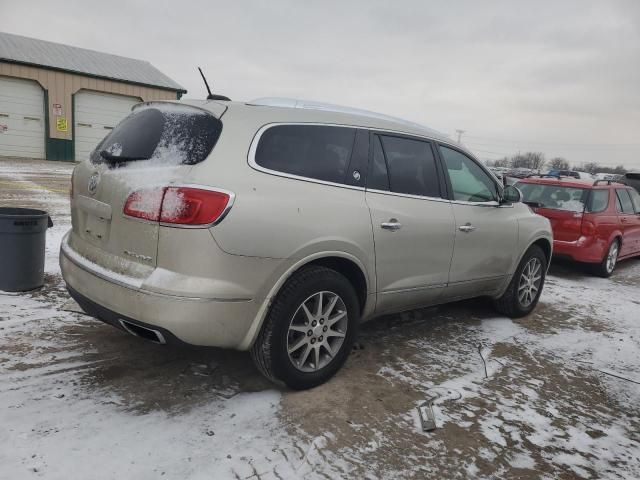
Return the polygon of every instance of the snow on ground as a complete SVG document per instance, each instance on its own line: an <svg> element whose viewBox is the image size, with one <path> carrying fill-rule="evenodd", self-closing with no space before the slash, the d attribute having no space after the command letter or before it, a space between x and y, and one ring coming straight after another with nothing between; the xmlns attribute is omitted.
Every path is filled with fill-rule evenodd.
<svg viewBox="0 0 640 480"><path fill-rule="evenodd" d="M57 266L58 245L70 222L66 189L71 166L51 162L0 162L0 204L40 207L50 211L55 227L48 232L45 288L18 295L0 292L0 472L0 478L236 478L249 479L292 478L639 478L640 470L640 327L638 320L640 260L624 261L611 279L594 278L572 264L553 265L540 305L530 317L514 321L495 315L486 301L472 301L385 317L362 327L360 344L343 370L330 382L309 392L279 391L257 374L246 354L215 349L163 347L147 343L80 314L62 309L68 300ZM426 400L432 400L438 428L431 433L420 432L416 407Z"/></svg>

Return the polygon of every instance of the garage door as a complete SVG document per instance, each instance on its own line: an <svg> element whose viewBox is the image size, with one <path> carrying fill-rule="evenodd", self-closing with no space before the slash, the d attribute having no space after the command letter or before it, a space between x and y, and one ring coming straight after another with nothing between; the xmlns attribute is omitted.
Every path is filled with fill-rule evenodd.
<svg viewBox="0 0 640 480"><path fill-rule="evenodd" d="M40 85L34 81L20 79L8 77L0 77L0 156L11 156L33 158L45 158L45 135L44 93Z"/></svg>
<svg viewBox="0 0 640 480"><path fill-rule="evenodd" d="M80 161L87 158L96 146L122 119L130 113L132 106L140 102L140 99L132 97L103 93L81 91L75 95L75 113L74 117L75 137L75 159Z"/></svg>

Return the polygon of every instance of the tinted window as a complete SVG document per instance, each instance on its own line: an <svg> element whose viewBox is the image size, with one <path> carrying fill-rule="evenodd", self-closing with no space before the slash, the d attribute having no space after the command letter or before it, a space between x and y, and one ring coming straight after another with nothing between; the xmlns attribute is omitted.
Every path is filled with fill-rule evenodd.
<svg viewBox="0 0 640 480"><path fill-rule="evenodd" d="M362 187L366 186L366 181L369 159L369 131L358 129L356 133L353 149L350 162L345 180L346 184Z"/></svg>
<svg viewBox="0 0 640 480"><path fill-rule="evenodd" d="M367 188L387 191L389 190L389 181L388 179L386 162L380 138L375 135L373 142L373 159L368 180Z"/></svg>
<svg viewBox="0 0 640 480"><path fill-rule="evenodd" d="M635 190L628 190L628 192L631 198L635 208L635 213L640 213L640 194Z"/></svg>
<svg viewBox="0 0 640 480"><path fill-rule="evenodd" d="M433 153L430 143L422 141L390 136L380 136L382 143L387 164L390 191L400 193L436 197L440 196L438 177Z"/></svg>
<svg viewBox="0 0 640 480"><path fill-rule="evenodd" d="M609 190L596 189L591 191L587 208L587 212L594 213L603 212L608 208L609 198Z"/></svg>
<svg viewBox="0 0 640 480"><path fill-rule="evenodd" d="M497 200L498 196L496 184L486 172L474 161L465 155L455 150L440 145L440 150L448 172L452 187L454 200L477 202L484 202Z"/></svg>
<svg viewBox="0 0 640 480"><path fill-rule="evenodd" d="M579 188L566 187L558 185L539 184L522 182L515 185L521 192L523 197L522 201L533 207L544 208L577 212L583 212L585 207L586 199L589 191Z"/></svg>
<svg viewBox="0 0 640 480"><path fill-rule="evenodd" d="M257 147L255 159L256 163L265 168L294 175L338 183L344 183L351 154L353 148L356 130L352 128L311 125L279 125L268 129L264 132Z"/></svg>
<svg viewBox="0 0 640 480"><path fill-rule="evenodd" d="M615 189L619 200L618 206L621 213L627 213L631 214L635 213L633 205L630 197L626 189Z"/></svg>
<svg viewBox="0 0 640 480"><path fill-rule="evenodd" d="M161 104L136 109L110 132L91 154L91 162L96 163L106 162L117 165L131 161L148 160L152 159L171 164L195 164L204 160L211 152L221 134L222 124L220 120L204 111L183 105L171 104Z"/></svg>

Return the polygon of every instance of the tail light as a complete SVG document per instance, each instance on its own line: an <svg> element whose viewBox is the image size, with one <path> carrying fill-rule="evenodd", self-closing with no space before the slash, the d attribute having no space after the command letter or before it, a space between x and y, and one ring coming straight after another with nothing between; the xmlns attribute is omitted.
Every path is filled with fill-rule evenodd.
<svg viewBox="0 0 640 480"><path fill-rule="evenodd" d="M230 192L189 187L171 186L137 190L128 196L123 209L124 214L130 217L169 224L189 226L202 226L216 224L222 220L232 204L234 195Z"/></svg>

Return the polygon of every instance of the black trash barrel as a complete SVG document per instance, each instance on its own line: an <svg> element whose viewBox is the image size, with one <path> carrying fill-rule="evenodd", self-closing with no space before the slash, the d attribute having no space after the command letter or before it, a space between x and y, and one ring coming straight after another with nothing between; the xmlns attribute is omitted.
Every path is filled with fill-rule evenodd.
<svg viewBox="0 0 640 480"><path fill-rule="evenodd" d="M47 228L53 225L47 212L35 209L21 208L0 207L0 290L12 292L31 290L40 287L44 284L44 265L46 232Z"/></svg>

